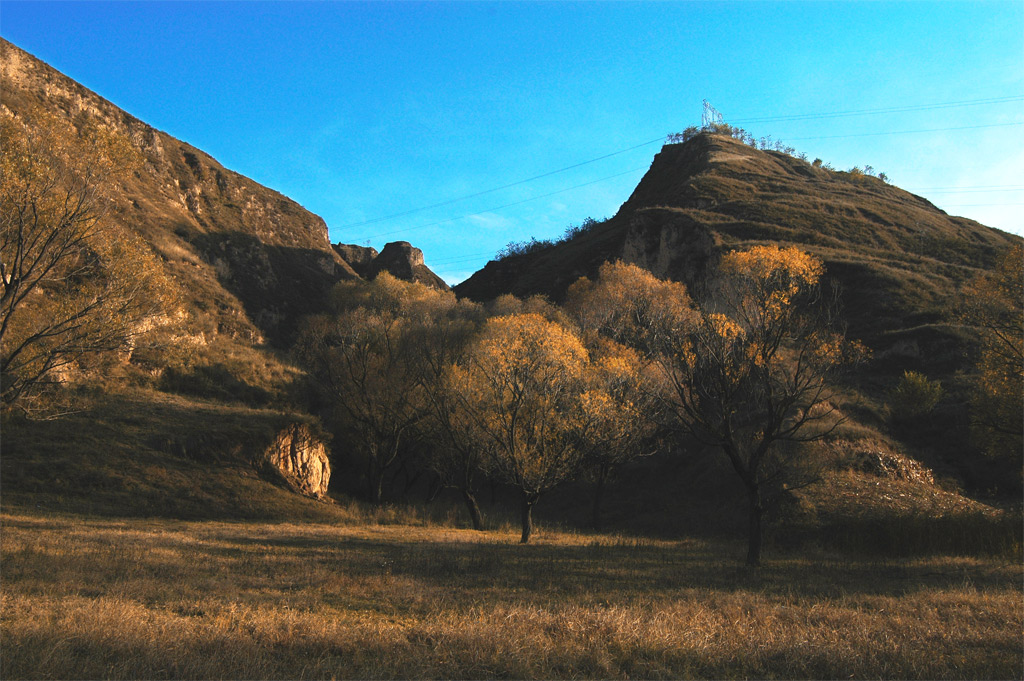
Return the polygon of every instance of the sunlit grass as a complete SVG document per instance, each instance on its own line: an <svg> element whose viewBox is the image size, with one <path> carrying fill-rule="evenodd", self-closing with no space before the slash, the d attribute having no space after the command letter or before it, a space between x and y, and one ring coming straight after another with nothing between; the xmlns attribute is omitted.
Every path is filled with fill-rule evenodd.
<svg viewBox="0 0 1024 681"><path fill-rule="evenodd" d="M397 518L340 525L80 519L7 514L2 519L2 678L58 678L540 677L816 677L1010 678L1021 675L1022 571L1017 561L938 557L898 561L855 560L825 553L778 556L759 571L739 566L740 544L693 540L673 541L544 530L526 547L505 529L482 533L421 520L405 525Z"/></svg>

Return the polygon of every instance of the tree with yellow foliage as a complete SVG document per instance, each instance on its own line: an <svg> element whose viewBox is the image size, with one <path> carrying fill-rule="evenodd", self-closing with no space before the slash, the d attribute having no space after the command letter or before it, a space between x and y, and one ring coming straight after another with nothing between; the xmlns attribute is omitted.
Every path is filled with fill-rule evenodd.
<svg viewBox="0 0 1024 681"><path fill-rule="evenodd" d="M587 429L580 441L580 446L584 452L584 466L596 482L591 514L591 523L594 528L601 528L601 509L606 483L616 470L626 464L654 452L658 420L655 381L648 366L635 349L599 336L587 343L590 359L587 375L587 387L583 397Z"/></svg>
<svg viewBox="0 0 1024 681"><path fill-rule="evenodd" d="M600 527L600 509L606 481L615 469L653 451L652 441L660 421L657 376L650 358L668 339L686 332L697 315L684 285L676 282L660 280L648 271L635 265L621 262L602 264L596 279L581 278L568 289L565 309L581 330L583 340L591 354L595 368L591 379L609 406L603 417L595 419L588 442L588 468L593 472L596 484L591 523Z"/></svg>
<svg viewBox="0 0 1024 681"><path fill-rule="evenodd" d="M981 351L978 363L979 374L972 396L972 419L976 436L984 450L993 456L1016 460L1018 473L1024 451L1024 246L1017 244L1006 253L994 272L977 277L965 288L960 319L980 332Z"/></svg>
<svg viewBox="0 0 1024 681"><path fill-rule="evenodd" d="M664 337L677 335L692 324L696 314L685 286L677 282L660 280L648 271L635 265L622 262L602 264L595 281L582 277L568 289L565 307L579 325L585 335L598 334L651 355L663 341Z"/></svg>
<svg viewBox="0 0 1024 681"><path fill-rule="evenodd" d="M828 380L831 373L860 354L859 345L848 343L840 332L833 331L829 313L822 306L819 282L825 269L818 259L793 247L759 246L743 252L734 252L723 256L715 294L704 304L687 333L665 338L657 357L671 388L665 395L665 404L685 431L703 443L720 448L746 487L748 503L748 565L759 566L762 546L763 516L772 496L795 481L787 479L793 468L778 445L787 441L809 441L823 437L838 424Z"/></svg>
<svg viewBox="0 0 1024 681"><path fill-rule="evenodd" d="M586 451L579 445L596 413L603 408L588 397L586 376L590 356L580 341L570 330L533 312L491 318L486 323L461 362L451 365L447 380L453 395L457 395L462 416L457 423L479 442L491 474L520 491L522 507L522 543L527 543L533 531L532 509L542 495L578 474Z"/></svg>
<svg viewBox="0 0 1024 681"><path fill-rule="evenodd" d="M298 359L307 369L329 405L329 419L347 449L363 458L369 499L374 503L381 503L385 474L397 461L427 413L427 407L419 377L416 337L417 311L428 315L433 299L444 296L453 297L420 284L400 281L384 271L371 282L341 282L332 292L336 313L307 318L295 347Z"/></svg>
<svg viewBox="0 0 1024 681"><path fill-rule="evenodd" d="M0 306L0 401L7 407L17 403L25 410L46 389L60 383L60 374L89 355L132 348L134 343L162 320L173 305L173 287L153 253L136 236L114 226L106 217L114 199L110 189L139 163L136 151L126 139L114 132L81 118L76 127L52 115L38 112L29 120L0 108Z"/></svg>

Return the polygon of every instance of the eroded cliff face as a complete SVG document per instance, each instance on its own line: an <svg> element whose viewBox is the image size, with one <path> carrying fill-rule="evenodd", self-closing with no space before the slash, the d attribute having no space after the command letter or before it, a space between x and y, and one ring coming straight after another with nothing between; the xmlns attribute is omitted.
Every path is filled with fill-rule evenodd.
<svg viewBox="0 0 1024 681"><path fill-rule="evenodd" d="M721 255L720 242L707 227L687 216L672 210L651 208L637 211L631 218L621 248L620 259L628 263L635 264L651 272L659 278L680 281L686 284L692 292L701 288L716 268Z"/></svg>
<svg viewBox="0 0 1024 681"><path fill-rule="evenodd" d="M3 92L2 106L28 122L42 113L62 118L74 129L87 125L101 126L128 140L137 151L141 167L112 192L116 198L107 219L139 234L162 259L167 269L180 286L193 334L207 338L220 334L250 343L282 337L296 317L315 310L337 279L357 276L331 247L325 222L288 198L222 166L208 154L151 127L6 41L0 41L0 86Z"/></svg>

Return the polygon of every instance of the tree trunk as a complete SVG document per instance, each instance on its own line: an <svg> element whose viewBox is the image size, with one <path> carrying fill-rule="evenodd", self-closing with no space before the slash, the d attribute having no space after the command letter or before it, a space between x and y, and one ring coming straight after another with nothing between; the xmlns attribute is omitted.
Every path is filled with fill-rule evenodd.
<svg viewBox="0 0 1024 681"><path fill-rule="evenodd" d="M422 476L422 471L418 471L411 475L409 473L405 468L403 463L403 469L405 477L405 481L402 493L402 499L408 498L413 488Z"/></svg>
<svg viewBox="0 0 1024 681"><path fill-rule="evenodd" d="M371 503L375 505L380 505L382 501L382 492L385 473L385 469L377 465L372 459L368 469L368 475L369 495Z"/></svg>
<svg viewBox="0 0 1024 681"><path fill-rule="evenodd" d="M471 518L474 530L480 531L484 529L483 524L483 518L477 502L472 492L468 489L463 489L462 494Z"/></svg>
<svg viewBox="0 0 1024 681"><path fill-rule="evenodd" d="M761 498L759 489L755 487L749 491L750 503L749 519L747 565L754 567L760 567L760 560L763 534L762 519L764 509Z"/></svg>
<svg viewBox="0 0 1024 681"><path fill-rule="evenodd" d="M532 515L532 509L537 499L537 495L532 495L524 493L522 504L522 534L520 543L525 544L528 542L533 530Z"/></svg>
<svg viewBox="0 0 1024 681"><path fill-rule="evenodd" d="M595 490L593 502L591 524L594 530L599 530L601 527L601 506L604 493L605 483L610 469L606 466L602 466L598 472L597 484Z"/></svg>
<svg viewBox="0 0 1024 681"><path fill-rule="evenodd" d="M441 476L435 474L434 479L429 488L425 501L426 504L430 504L434 502L444 487L444 482Z"/></svg>

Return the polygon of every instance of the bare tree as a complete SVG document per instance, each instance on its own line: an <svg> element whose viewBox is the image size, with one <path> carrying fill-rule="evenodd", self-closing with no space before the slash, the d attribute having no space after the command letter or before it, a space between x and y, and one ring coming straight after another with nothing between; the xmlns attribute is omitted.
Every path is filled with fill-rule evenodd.
<svg viewBox="0 0 1024 681"><path fill-rule="evenodd" d="M115 227L106 219L111 200L108 194L116 179L135 167L135 150L120 136L105 128L86 125L78 128L42 112L28 122L4 109L0 110L0 274L0 399L6 407L18 403L23 409L46 388L60 383L60 373L86 356L113 350L131 349L134 340L157 325L173 304L173 288L153 253L137 237Z"/></svg>
<svg viewBox="0 0 1024 681"><path fill-rule="evenodd" d="M418 373L429 415L420 428L431 446L423 464L438 477L441 486L457 490L464 501L474 529L483 530L484 519L476 498L476 484L482 473L485 456L485 445L461 408L458 387L450 381L449 367L463 361L469 342L483 320L483 311L480 305L467 301L457 301L450 295L439 299L418 316L417 340L413 344L418 357Z"/></svg>
<svg viewBox="0 0 1024 681"><path fill-rule="evenodd" d="M748 492L748 565L760 565L764 513L771 496L791 483L792 463L785 458L780 443L813 441L827 435L839 422L828 378L835 370L857 357L863 349L834 329L827 307L822 306L819 283L824 270L821 262L798 249L763 246L724 256L717 296L700 308L697 320L685 333L661 336L662 348L656 356L671 389L664 394L665 405L683 431L724 453Z"/></svg>

